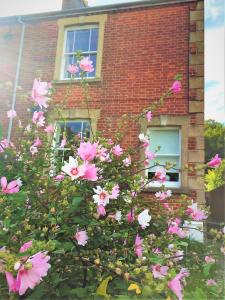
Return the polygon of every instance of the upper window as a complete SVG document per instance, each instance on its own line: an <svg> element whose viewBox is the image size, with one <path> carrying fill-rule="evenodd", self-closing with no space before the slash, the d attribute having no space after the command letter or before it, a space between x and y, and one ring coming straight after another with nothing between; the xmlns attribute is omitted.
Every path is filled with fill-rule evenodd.
<svg viewBox="0 0 225 300"><path fill-rule="evenodd" d="M173 167L167 170L165 186L168 187L173 187L177 188L180 187L181 179L180 169L181 167L181 146L180 129L175 127L166 128L166 127L154 127L150 128L149 127L150 145L151 151L155 151L159 146L160 148L157 153L157 157L149 162L149 169L147 170L149 179L153 178L156 170L160 166L164 166L168 163L172 163ZM154 186L157 187L161 185L158 182L154 181L150 183L150 186Z"/></svg>
<svg viewBox="0 0 225 300"><path fill-rule="evenodd" d="M96 15L82 16L76 17L59 19L58 22L59 29L58 34L57 48L55 65L54 80L69 80L71 75L67 71L68 65L76 63L75 53L81 50L82 56L91 58L90 59L93 63L94 71L90 73L87 73L87 77L91 79L98 80L101 78L101 71L103 51L104 37L105 25L107 18L107 14L100 14Z"/></svg>
<svg viewBox="0 0 225 300"><path fill-rule="evenodd" d="M96 66L98 46L98 34L99 30L97 25L85 25L83 26L78 26L66 28L65 31L64 50L62 62L61 75L61 79L69 79L71 75L67 70L69 65L76 64L76 57L75 55L77 51L81 51L83 56L88 56L93 63L94 71L90 73L87 73L87 77L93 78L96 74Z"/></svg>

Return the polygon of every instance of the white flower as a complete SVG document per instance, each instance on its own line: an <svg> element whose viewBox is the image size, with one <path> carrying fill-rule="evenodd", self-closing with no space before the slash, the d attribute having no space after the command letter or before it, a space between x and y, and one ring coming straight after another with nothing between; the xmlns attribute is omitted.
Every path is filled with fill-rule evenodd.
<svg viewBox="0 0 225 300"><path fill-rule="evenodd" d="M84 176L85 172L85 166L83 165L79 166L78 163L77 159L76 159L71 156L69 158L69 163L67 162L63 162L66 164L62 167L62 171L69 175L70 176L72 180L74 180L80 177Z"/></svg>
<svg viewBox="0 0 225 300"><path fill-rule="evenodd" d="M108 192L99 186L97 186L96 189L93 189L96 194L94 196L93 194L94 203L98 204L96 205L101 205L105 206L109 203L110 195Z"/></svg>
<svg viewBox="0 0 225 300"><path fill-rule="evenodd" d="M138 221L142 228L143 229L145 229L148 225L149 227L149 223L151 220L151 216L149 215L149 211L150 210L146 209L138 215Z"/></svg>
<svg viewBox="0 0 225 300"><path fill-rule="evenodd" d="M121 211L116 211L115 218L115 220L119 222L120 223L122 216L122 215Z"/></svg>

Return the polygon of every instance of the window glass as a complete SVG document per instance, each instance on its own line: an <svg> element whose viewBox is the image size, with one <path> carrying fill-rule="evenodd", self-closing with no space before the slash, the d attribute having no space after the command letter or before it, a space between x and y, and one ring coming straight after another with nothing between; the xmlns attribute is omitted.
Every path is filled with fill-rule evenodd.
<svg viewBox="0 0 225 300"><path fill-rule="evenodd" d="M166 127L160 128L156 127L149 129L150 142L150 146L149 151L155 151L160 145L160 150L155 154L157 155L155 159L149 161L148 178L150 179L154 177L155 172L159 165L164 166L168 163L174 164L174 166L167 171L165 186L172 187L180 187L180 172L179 170L181 166L180 163L181 158L180 157L180 132L179 128L164 128ZM149 186L157 186L160 184L156 182L151 182Z"/></svg>
<svg viewBox="0 0 225 300"><path fill-rule="evenodd" d="M98 28L94 28L92 29L91 30L91 38L90 51L97 51L98 43Z"/></svg>
<svg viewBox="0 0 225 300"><path fill-rule="evenodd" d="M56 137L57 143L57 147L60 145L63 137L63 133L67 135L66 136L68 142L73 142L75 136L79 135L81 138L90 136L90 122L87 120L76 120L78 121L74 121L58 122L57 125L57 139Z"/></svg>
<svg viewBox="0 0 225 300"><path fill-rule="evenodd" d="M150 130L150 137L151 147L152 149L156 149L159 145L161 147L158 153L161 154L178 154L178 156L180 151L179 148L179 130L177 129L165 130L161 129L163 130Z"/></svg>
<svg viewBox="0 0 225 300"><path fill-rule="evenodd" d="M83 56L88 56L93 62L94 71L91 73L87 73L86 77L95 77L96 69L97 52L98 44L98 29L97 25L90 25L90 27L84 26L77 27L66 30L65 38L66 38L64 54L64 60L62 64L63 66L63 70L62 75L65 80L71 78L71 74L67 70L69 65L77 63L76 62L75 52L80 51L83 53Z"/></svg>
<svg viewBox="0 0 225 300"><path fill-rule="evenodd" d="M89 51L90 33L90 29L85 29L83 30L78 30L74 31L75 33L75 42L73 52L75 52L79 50L83 52L87 52Z"/></svg>

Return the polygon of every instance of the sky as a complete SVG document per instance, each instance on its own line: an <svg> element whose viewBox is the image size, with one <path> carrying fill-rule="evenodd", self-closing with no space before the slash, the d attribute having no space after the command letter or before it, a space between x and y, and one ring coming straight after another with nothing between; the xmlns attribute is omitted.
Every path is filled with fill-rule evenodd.
<svg viewBox="0 0 225 300"><path fill-rule="evenodd" d="M225 63L224 59L225 49L225 34L224 30L225 22L225 0L205 0L205 119L214 119L217 121L225 123L225 96L224 86L225 82L224 69ZM48 11L60 10L62 1L63 0L0 0L0 16L4 16L26 14ZM91 6L136 1L138 0L89 0L89 5Z"/></svg>

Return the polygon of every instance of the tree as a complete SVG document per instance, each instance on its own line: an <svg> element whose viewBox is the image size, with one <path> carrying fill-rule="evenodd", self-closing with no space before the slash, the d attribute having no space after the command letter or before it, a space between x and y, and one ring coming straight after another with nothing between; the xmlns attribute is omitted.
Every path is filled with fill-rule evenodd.
<svg viewBox="0 0 225 300"><path fill-rule="evenodd" d="M205 122L205 157L206 161L208 161L216 154L214 153L218 153L221 158L225 158L225 125L210 119Z"/></svg>

